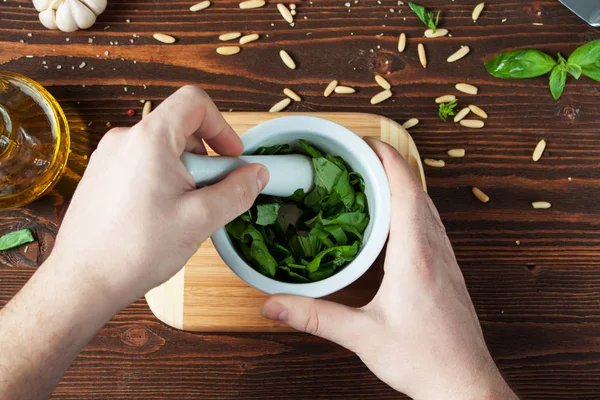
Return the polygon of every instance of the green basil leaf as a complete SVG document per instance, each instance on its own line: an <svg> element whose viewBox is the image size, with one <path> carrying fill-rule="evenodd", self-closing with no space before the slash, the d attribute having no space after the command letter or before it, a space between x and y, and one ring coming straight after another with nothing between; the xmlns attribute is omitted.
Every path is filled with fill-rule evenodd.
<svg viewBox="0 0 600 400"><path fill-rule="evenodd" d="M277 263L270 253L264 241L260 241L254 240L250 247L250 257L255 263L255 264L263 274L273 277L277 270Z"/></svg>
<svg viewBox="0 0 600 400"><path fill-rule="evenodd" d="M304 205L309 208L318 210L318 208L322 202L323 198L327 195L327 191L324 187L316 186L304 199Z"/></svg>
<svg viewBox="0 0 600 400"><path fill-rule="evenodd" d="M435 18L433 12L428 10L424 7L416 3L412 2L408 2L408 4L411 9L424 24L426 26L431 29L435 33L439 22L439 18L441 13L439 10Z"/></svg>
<svg viewBox="0 0 600 400"><path fill-rule="evenodd" d="M356 197L356 193L354 189L350 183L350 180L348 171L344 171L338 180L334 188L334 192L338 194L345 207L349 210L353 206Z"/></svg>
<svg viewBox="0 0 600 400"><path fill-rule="evenodd" d="M0 239L0 250L7 250L15 248L20 246L24 244L34 242L34 238L31 230L27 229L24 229L16 231L3 235Z"/></svg>
<svg viewBox="0 0 600 400"><path fill-rule="evenodd" d="M307 155L313 158L322 158L323 156L321 152L304 140L299 140L299 143L302 148Z"/></svg>
<svg viewBox="0 0 600 400"><path fill-rule="evenodd" d="M356 195L355 202L353 206L351 211L358 212L364 212L366 207L366 203L367 203L365 194L362 192L357 192Z"/></svg>
<svg viewBox="0 0 600 400"><path fill-rule="evenodd" d="M340 225L327 225L329 226L324 226L324 230L328 232L335 240L338 245L342 245L347 244L348 240L348 239L344 231Z"/></svg>
<svg viewBox="0 0 600 400"><path fill-rule="evenodd" d="M572 53L568 59L568 63L579 65L583 69L588 66L598 65L597 64L600 60L600 40L595 40L579 47Z"/></svg>
<svg viewBox="0 0 600 400"><path fill-rule="evenodd" d="M295 281L299 283L309 283L312 281L307 278L293 271L288 267L283 266L279 268L286 272L289 276L291 278Z"/></svg>
<svg viewBox="0 0 600 400"><path fill-rule="evenodd" d="M292 149L290 145L289 144L286 144L282 145L276 145L268 147L262 147L258 149L255 153L255 155L277 155L292 154Z"/></svg>
<svg viewBox="0 0 600 400"><path fill-rule="evenodd" d="M296 203L302 203L306 195L303 189L301 188L295 191L292 196L288 197L288 199Z"/></svg>
<svg viewBox="0 0 600 400"><path fill-rule="evenodd" d="M330 161L325 158L313 158L313 165L315 172L315 187L322 187L326 189L327 193L331 193L334 187L342 173L342 171L337 165Z"/></svg>
<svg viewBox="0 0 600 400"><path fill-rule="evenodd" d="M513 78L517 79L539 77L551 71L557 63L550 55L534 49L522 49L503 53L484 63L488 72L493 76L499 78Z"/></svg>
<svg viewBox="0 0 600 400"><path fill-rule="evenodd" d="M589 78L594 80L600 82L600 61L599 61L594 64L592 64L581 67L582 71L582 75L583 74Z"/></svg>
<svg viewBox="0 0 600 400"><path fill-rule="evenodd" d="M579 79L582 73L582 69L579 65L567 63L564 68L570 74L576 79Z"/></svg>
<svg viewBox="0 0 600 400"><path fill-rule="evenodd" d="M352 226L357 227L361 226L364 221L367 217L366 213L354 212L348 213L343 213L339 215L332 219L323 220L323 225L327 226L328 225L348 225Z"/></svg>
<svg viewBox="0 0 600 400"><path fill-rule="evenodd" d="M311 229L310 234L316 237L322 242L325 247L326 248L330 248L335 246L335 243L330 239L329 238L329 234L328 232L324 230L322 225L319 225Z"/></svg>
<svg viewBox="0 0 600 400"><path fill-rule="evenodd" d="M225 227L230 236L239 241L244 242L243 235L246 230L249 224L243 220L239 217L228 223Z"/></svg>
<svg viewBox="0 0 600 400"><path fill-rule="evenodd" d="M337 267L334 265L330 265L332 266L325 267L310 273L309 274L310 279L315 282L318 281L325 279L331 276L335 271Z"/></svg>
<svg viewBox="0 0 600 400"><path fill-rule="evenodd" d="M346 258L350 258L355 257L358 252L358 242L355 242L351 245L345 245L332 247L324 250L317 254L315 258L307 264L307 269L309 273L313 273L319 269L321 265L323 258L333 253L339 253L338 257L339 256Z"/></svg>
<svg viewBox="0 0 600 400"><path fill-rule="evenodd" d="M313 258L318 254L321 249L321 242L316 235L309 234L308 236L298 236L298 242L303 252L303 257L308 259Z"/></svg>
<svg viewBox="0 0 600 400"><path fill-rule="evenodd" d="M567 73L564 67L557 65L553 70L550 76L550 90L554 99L557 100L561 97L565 87L567 78Z"/></svg>
<svg viewBox="0 0 600 400"><path fill-rule="evenodd" d="M274 224L277 220L279 214L280 204L278 203L273 203L269 204L257 205L257 215L256 224L264 226Z"/></svg>

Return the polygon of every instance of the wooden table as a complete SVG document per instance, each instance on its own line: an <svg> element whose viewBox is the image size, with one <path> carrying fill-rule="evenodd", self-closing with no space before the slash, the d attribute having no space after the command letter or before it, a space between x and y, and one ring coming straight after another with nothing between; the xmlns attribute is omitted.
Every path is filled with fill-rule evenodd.
<svg viewBox="0 0 600 400"><path fill-rule="evenodd" d="M68 34L43 30L28 0L10 0L0 3L0 69L22 72L47 86L63 106L71 123L73 150L66 175L51 194L29 206L0 213L1 232L24 226L33 228L40 244L0 254L0 307L14 295L47 256L70 197L89 156L108 127L134 125L141 112L141 100L161 101L182 84L202 84L222 110L263 111L281 99L283 87L292 87L305 98L288 111L357 111L378 113L402 122L416 116L422 123L411 131L423 157L444 158L448 148L466 147L467 158L449 160L445 169L427 169L429 190L445 221L493 355L506 377L525 399L599 399L600 395L600 277L599 166L600 84L584 78L577 82L571 77L562 100L552 101L546 78L523 81L501 81L487 75L482 60L505 49L527 46L568 54L584 42L600 38L600 32L586 25L556 1L495 1L488 5L476 25L469 16L478 0L422 1L425 5L444 9L442 25L450 30L453 38L425 39L430 64L425 71L418 63L416 44L424 29L407 8L389 0L362 0L348 8L343 1L299 1L296 27L285 23L272 3L265 9L242 11L233 0L218 1L209 9L195 14L186 10L193 2L171 1L111 1L108 9L91 30ZM194 334L172 330L156 320L142 299L115 316L80 354L54 393L55 399L158 398L191 399L391 399L404 398L376 379L353 354L336 345L302 334ZM441 94L454 93L453 84L465 80L480 87L480 94L473 101L491 114L484 130L472 130L439 120L433 99ZM260 33L263 37L232 58L215 54L220 32ZM369 98L378 91L372 78L378 72L394 84L394 99L377 106L369 106ZM357 95L323 98L323 88L332 78L359 89ZM548 153L538 164L531 161L532 149L542 137L548 141ZM467 58L451 65L444 59L462 44L473 49ZM299 63L296 72L284 67L277 54L286 47ZM177 45L162 45L150 37L157 30L177 37ZM490 204L480 204L470 193L471 185L483 188L491 197ZM395 48L400 31L409 35L408 51L400 55ZM530 201L552 201L552 210L532 211ZM128 117L126 110L136 109L138 117Z"/></svg>

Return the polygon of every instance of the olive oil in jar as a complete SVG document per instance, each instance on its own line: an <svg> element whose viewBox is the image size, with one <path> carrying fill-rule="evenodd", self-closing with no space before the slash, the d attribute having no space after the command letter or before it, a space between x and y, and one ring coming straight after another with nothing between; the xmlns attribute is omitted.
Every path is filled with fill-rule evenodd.
<svg viewBox="0 0 600 400"><path fill-rule="evenodd" d="M48 191L59 179L66 164L69 147L68 127L63 113L55 99L36 82L17 74L0 72L0 208L16 207L33 201Z"/></svg>

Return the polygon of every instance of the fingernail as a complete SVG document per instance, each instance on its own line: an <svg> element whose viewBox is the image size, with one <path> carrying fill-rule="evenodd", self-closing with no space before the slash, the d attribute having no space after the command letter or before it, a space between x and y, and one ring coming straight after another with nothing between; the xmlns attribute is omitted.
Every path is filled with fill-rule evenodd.
<svg viewBox="0 0 600 400"><path fill-rule="evenodd" d="M271 301L265 304L261 310L261 314L266 318L277 321L285 322L287 318L287 311L285 307L279 303Z"/></svg>
<svg viewBox="0 0 600 400"><path fill-rule="evenodd" d="M258 188L259 192L263 192L262 191L266 186L268 182L270 177L269 172L266 167L261 167L258 172Z"/></svg>

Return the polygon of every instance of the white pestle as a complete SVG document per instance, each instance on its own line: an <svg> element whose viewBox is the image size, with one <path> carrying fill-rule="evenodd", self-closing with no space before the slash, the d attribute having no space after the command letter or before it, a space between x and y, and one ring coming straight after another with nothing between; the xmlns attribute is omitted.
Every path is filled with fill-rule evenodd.
<svg viewBox="0 0 600 400"><path fill-rule="evenodd" d="M234 170L245 165L256 163L264 165L270 173L270 179L262 194L280 197L289 197L298 189L302 189L307 193L314 187L314 172L311 158L303 155L280 155L228 157L224 156L203 156L185 152L180 158L193 177L198 187L213 184L223 179Z"/></svg>

